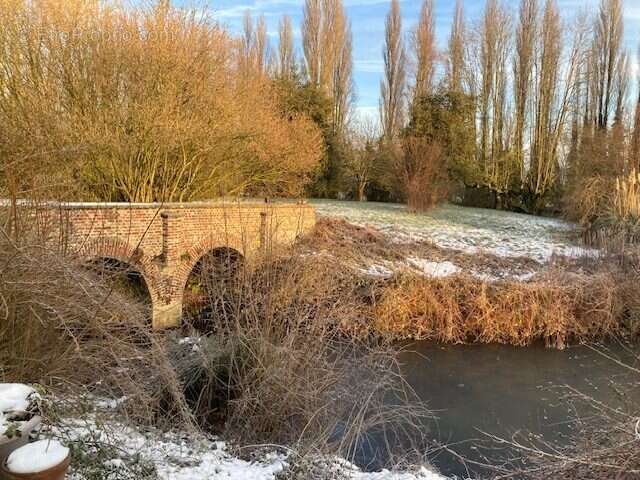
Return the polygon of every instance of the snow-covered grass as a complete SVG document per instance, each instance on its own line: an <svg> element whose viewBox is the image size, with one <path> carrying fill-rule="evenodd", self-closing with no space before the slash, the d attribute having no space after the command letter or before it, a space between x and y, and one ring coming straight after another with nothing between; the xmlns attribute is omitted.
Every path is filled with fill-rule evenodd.
<svg viewBox="0 0 640 480"><path fill-rule="evenodd" d="M404 243L428 241L439 247L473 253L481 252L503 257L528 257L543 263L549 261L553 255L571 257L598 255L597 250L589 249L579 246L575 240L576 234L576 227L561 220L493 210L464 207L447 204L438 207L426 213L416 214L410 213L404 205L368 202L357 202L322 200L312 201L319 215L341 217L354 224L362 226L371 226L385 233L395 242Z"/></svg>
<svg viewBox="0 0 640 480"><path fill-rule="evenodd" d="M534 271L519 271L503 270L496 272L489 273L470 269L465 269L459 266L453 261L446 260L442 261L434 261L419 257L410 256L403 261L397 261L393 262L380 260L376 263L369 264L366 268L359 268L360 272L371 277L381 278L385 279L390 277L399 272L407 271L420 274L427 277L442 278L463 273L475 278L488 282L495 282L501 280L507 280L519 282L526 282L530 280L538 273Z"/></svg>
<svg viewBox="0 0 640 480"><path fill-rule="evenodd" d="M82 458L89 463L98 461L100 465L83 466L77 462L72 463L71 480L86 480L88 470L105 478L158 478L162 480L205 480L216 479L239 480L275 480L288 478L289 470L296 460L296 454L285 448L263 447L247 458L239 458L229 444L212 437L207 439L199 434L183 432L163 432L153 429L138 429L121 423L116 410L111 411L101 410L83 416L63 419L59 425L53 426L51 434L69 444L76 453L75 459ZM325 478L364 480L447 480L424 467L417 467L414 472L394 472L387 470L376 472L364 472L349 462L338 458L318 458L317 463L323 465L329 475ZM92 401L95 405L106 406L118 403L105 401L96 402ZM247 450L238 447L237 451Z"/></svg>

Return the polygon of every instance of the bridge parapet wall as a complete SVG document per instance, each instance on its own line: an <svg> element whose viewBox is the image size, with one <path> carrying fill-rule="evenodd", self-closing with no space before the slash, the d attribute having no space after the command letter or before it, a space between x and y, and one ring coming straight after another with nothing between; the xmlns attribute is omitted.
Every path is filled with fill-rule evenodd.
<svg viewBox="0 0 640 480"><path fill-rule="evenodd" d="M84 258L113 258L131 265L141 273L149 290L152 303L152 320L154 328L164 328L179 325L182 315L182 298L186 282L194 266L203 255L214 249L223 247L235 249L246 258L274 244L291 245L299 237L309 232L315 224L315 210L308 204L280 203L204 202L197 203L139 204L111 203L73 203L48 205L46 211L58 231L53 235L64 239L63 253Z"/></svg>

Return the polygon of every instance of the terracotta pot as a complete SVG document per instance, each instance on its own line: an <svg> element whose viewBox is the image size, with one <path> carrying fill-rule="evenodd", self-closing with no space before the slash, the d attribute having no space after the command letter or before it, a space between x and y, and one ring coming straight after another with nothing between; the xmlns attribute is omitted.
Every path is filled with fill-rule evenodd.
<svg viewBox="0 0 640 480"><path fill-rule="evenodd" d="M41 422L41 417L35 416L24 423L20 429L20 435L9 439L0 437L0 463L3 464L6 459L13 451L25 445L29 442L29 436L33 430L39 426Z"/></svg>
<svg viewBox="0 0 640 480"><path fill-rule="evenodd" d="M28 473L16 473L8 471L6 464L6 458L0 466L0 477L3 480L64 480L70 464L70 455L67 455L64 461L49 469L40 472Z"/></svg>

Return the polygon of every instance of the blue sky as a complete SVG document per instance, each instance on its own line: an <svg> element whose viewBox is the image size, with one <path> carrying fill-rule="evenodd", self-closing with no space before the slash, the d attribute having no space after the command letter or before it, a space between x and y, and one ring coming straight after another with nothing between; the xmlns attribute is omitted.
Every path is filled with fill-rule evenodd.
<svg viewBox="0 0 640 480"><path fill-rule="evenodd" d="M354 47L354 77L357 94L357 108L361 113L375 115L378 107L379 85L383 67L381 54L384 34L384 19L389 7L389 0L343 0L347 13L352 23ZM277 46L277 32L279 19L284 14L291 16L295 26L295 37L298 47L300 42L300 24L304 0L214 0L209 6L217 20L236 32L240 30L244 13L248 9L256 16L264 13L272 44ZM634 60L634 72L638 74L637 54L640 43L640 0L625 0L625 42ZM445 48L453 15L455 0L435 0L436 26L438 41L441 48ZM557 0L564 18L568 22L579 10L595 11L600 0ZM415 24L418 18L421 0L401 0L401 5L404 29L408 32ZM464 0L465 17L472 22L480 17L485 0ZM513 11L517 11L519 0L505 0Z"/></svg>

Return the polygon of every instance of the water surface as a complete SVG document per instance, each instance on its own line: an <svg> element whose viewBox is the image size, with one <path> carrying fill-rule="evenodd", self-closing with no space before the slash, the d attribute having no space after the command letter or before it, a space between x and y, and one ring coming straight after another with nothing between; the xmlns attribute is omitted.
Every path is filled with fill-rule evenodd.
<svg viewBox="0 0 640 480"><path fill-rule="evenodd" d="M421 399L427 402L438 418L424 425L429 437L448 446L455 454L444 450L435 453L431 461L443 474L467 477L467 471L456 455L464 457L471 461L498 465L517 454L489 440L485 433L506 438L519 431L539 435L547 441L566 446L575 440L575 412L561 397L568 392L562 386L571 386L611 405L624 406L632 402L640 402L640 379L586 346L571 347L563 351L546 349L542 345L523 348L498 345L445 346L428 342L410 344L401 356L404 374ZM631 397L621 397L614 386L633 385ZM628 360L632 358L620 346L609 346L612 353ZM486 470L469 463L468 468L473 472L488 475ZM587 409L578 406L578 414L588 414Z"/></svg>

